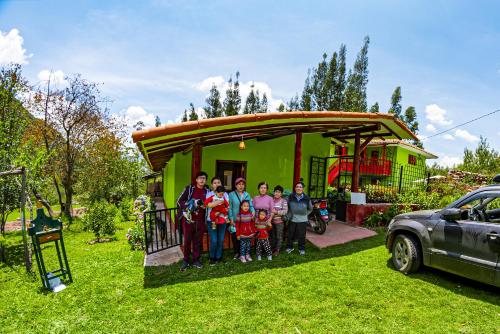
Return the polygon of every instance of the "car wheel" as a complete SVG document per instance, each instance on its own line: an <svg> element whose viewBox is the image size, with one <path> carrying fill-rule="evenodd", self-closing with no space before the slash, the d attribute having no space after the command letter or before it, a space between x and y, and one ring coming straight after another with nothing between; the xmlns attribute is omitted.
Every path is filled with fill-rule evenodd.
<svg viewBox="0 0 500 334"><path fill-rule="evenodd" d="M416 272L420 268L422 261L422 257L418 242L416 241L414 237L403 234L399 234L401 235L397 235L393 243L392 250L392 260L394 265L397 270L405 274Z"/></svg>

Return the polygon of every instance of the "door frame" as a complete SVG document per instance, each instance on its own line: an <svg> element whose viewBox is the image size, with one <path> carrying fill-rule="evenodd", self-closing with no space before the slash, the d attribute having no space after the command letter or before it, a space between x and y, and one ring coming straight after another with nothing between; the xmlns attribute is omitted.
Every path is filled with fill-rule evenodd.
<svg viewBox="0 0 500 334"><path fill-rule="evenodd" d="M247 161L233 160L222 160L216 159L215 162L215 175L217 176L218 169L217 168L218 163L229 163L236 164L234 163L242 164L244 169L242 177L246 180L247 170ZM231 187L233 186L232 184ZM223 181L222 179L221 181Z"/></svg>

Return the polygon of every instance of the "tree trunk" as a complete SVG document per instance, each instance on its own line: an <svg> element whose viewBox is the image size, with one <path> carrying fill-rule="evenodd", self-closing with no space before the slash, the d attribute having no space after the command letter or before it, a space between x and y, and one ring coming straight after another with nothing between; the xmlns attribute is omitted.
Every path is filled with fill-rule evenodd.
<svg viewBox="0 0 500 334"><path fill-rule="evenodd" d="M62 196L59 185L55 176L56 175L53 175L53 179L54 185L56 189L58 197L58 201L60 206L60 212L59 216L62 216L62 214L64 211L65 206L62 199Z"/></svg>

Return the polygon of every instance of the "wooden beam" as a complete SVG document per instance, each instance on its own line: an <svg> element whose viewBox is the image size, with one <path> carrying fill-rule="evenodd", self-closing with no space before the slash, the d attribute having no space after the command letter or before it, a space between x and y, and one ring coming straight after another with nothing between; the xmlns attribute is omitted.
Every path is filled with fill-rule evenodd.
<svg viewBox="0 0 500 334"><path fill-rule="evenodd" d="M196 178L196 174L201 170L202 152L202 146L200 143L196 143L193 147L192 151L191 178L194 185Z"/></svg>
<svg viewBox="0 0 500 334"><path fill-rule="evenodd" d="M360 152L361 154L360 145L360 136L358 132L355 137L354 150L354 157L352 174L351 191L354 192L358 192L359 181L360 165Z"/></svg>
<svg viewBox="0 0 500 334"><path fill-rule="evenodd" d="M360 138L378 137L382 138L385 136L389 136L393 135L390 133L386 133L378 133L364 134L360 134ZM341 139L342 140L346 140L355 139L355 135L350 135L348 136L344 136L332 137L332 139L336 139L337 140Z"/></svg>
<svg viewBox="0 0 500 334"><path fill-rule="evenodd" d="M379 131L381 127L379 123L372 125L368 126L364 126L360 127L352 128L345 130L333 131L322 134L323 137L328 137L343 136L353 134L358 134L362 132L368 132Z"/></svg>
<svg viewBox="0 0 500 334"><path fill-rule="evenodd" d="M302 154L302 149L301 151L302 143L302 132L298 131L295 134L295 145L294 166L293 183L292 187L294 187L296 183L300 181Z"/></svg>
<svg viewBox="0 0 500 334"><path fill-rule="evenodd" d="M287 131L285 132L279 132L272 135L268 135L256 137L258 142L270 140L293 134L293 131Z"/></svg>
<svg viewBox="0 0 500 334"><path fill-rule="evenodd" d="M371 141L374 137L375 136L369 136L371 137L367 137L365 141L361 144L361 148L360 146L361 151L364 151L365 150L367 146Z"/></svg>

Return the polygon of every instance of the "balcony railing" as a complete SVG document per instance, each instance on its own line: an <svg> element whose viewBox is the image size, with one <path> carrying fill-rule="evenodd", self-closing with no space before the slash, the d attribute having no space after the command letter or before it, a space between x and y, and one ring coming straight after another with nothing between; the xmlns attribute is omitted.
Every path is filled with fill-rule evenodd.
<svg viewBox="0 0 500 334"><path fill-rule="evenodd" d="M368 159L361 159L360 164L360 174L371 175L377 175L386 176L391 175L391 161L382 159L374 158L370 158ZM335 162L331 164L328 170L328 183L330 184L343 172L352 172L353 168L353 158L338 158Z"/></svg>

